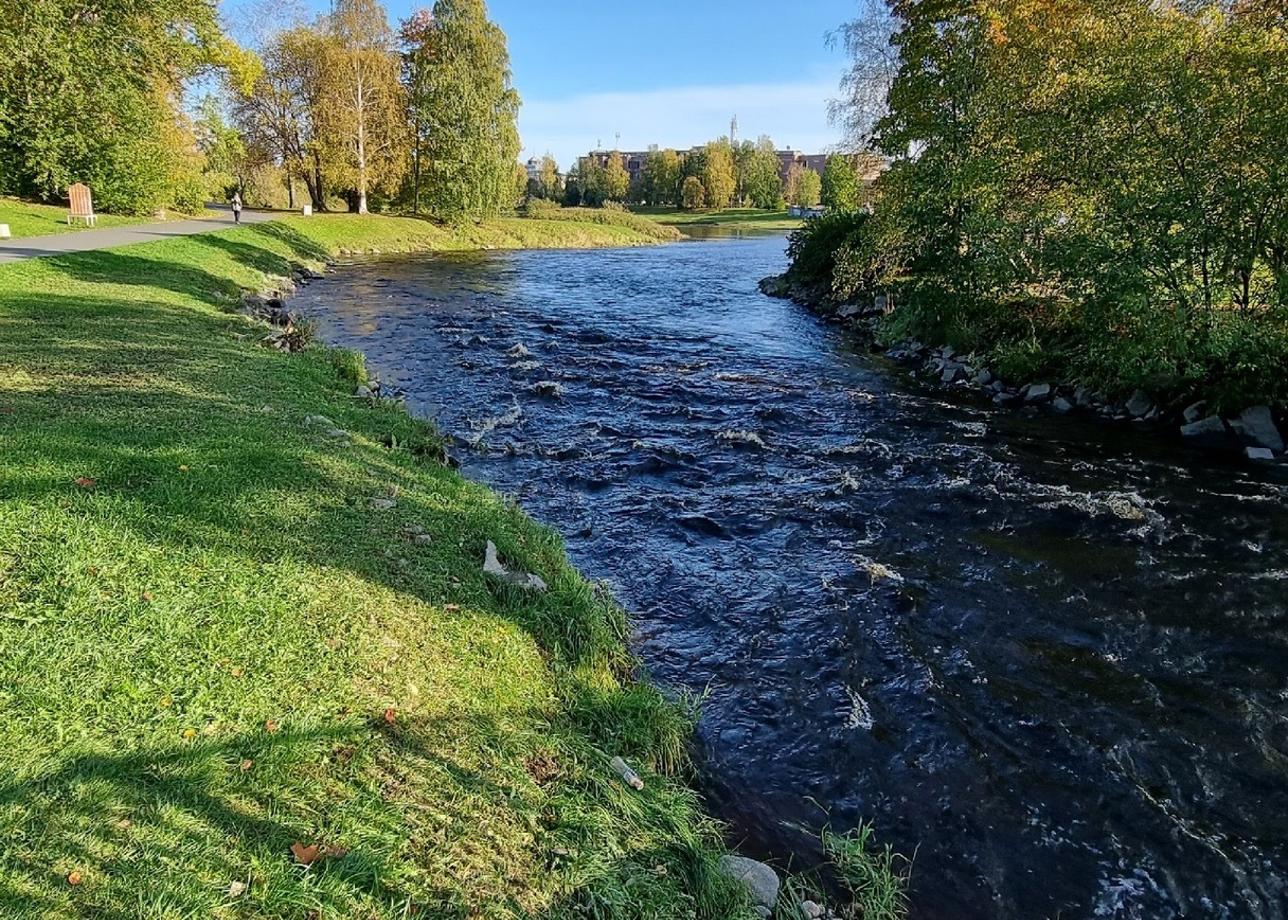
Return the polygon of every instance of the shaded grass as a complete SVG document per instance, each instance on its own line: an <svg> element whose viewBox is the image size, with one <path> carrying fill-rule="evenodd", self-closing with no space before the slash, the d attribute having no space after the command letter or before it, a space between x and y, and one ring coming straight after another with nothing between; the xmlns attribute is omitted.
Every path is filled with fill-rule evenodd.
<svg viewBox="0 0 1288 920"><path fill-rule="evenodd" d="M722 226L734 228L787 231L799 228L804 222L800 219L791 217L786 210L778 211L751 209L735 209L690 211L674 208L635 207L631 210L660 224L682 227L687 225L706 226Z"/></svg>
<svg viewBox="0 0 1288 920"><path fill-rule="evenodd" d="M680 782L688 715L635 678L622 611L568 565L559 539L492 493L417 452L383 445L433 442L435 434L394 406L372 406L349 395L362 367L353 357L318 348L291 356L257 346L263 330L227 310L240 294L332 251L430 244L443 228L382 218L319 217L0 267L0 916L9 917L659 918L748 916L714 866L719 835ZM516 567L541 574L551 591L537 596L490 580L479 570L487 539ZM608 238L597 229L502 226L479 229L493 240ZM607 767L611 755L626 756L649 780L642 794L625 787ZM336 854L304 868L288 855L293 841L336 848ZM320 413L350 434L341 440L304 420ZM379 511L372 498L394 498L394 508Z"/></svg>

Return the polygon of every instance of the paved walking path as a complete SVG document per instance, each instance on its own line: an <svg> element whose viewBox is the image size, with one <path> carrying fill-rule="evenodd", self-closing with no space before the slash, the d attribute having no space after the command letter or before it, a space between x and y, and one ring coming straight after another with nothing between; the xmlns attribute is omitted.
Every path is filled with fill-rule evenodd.
<svg viewBox="0 0 1288 920"><path fill-rule="evenodd" d="M95 229L45 236L0 241L0 264L29 259L124 246L155 241L161 239L199 234L228 229L234 225L232 214L228 213L209 219L196 219L143 224L106 229ZM277 218L281 214L270 212L255 212L243 210L242 224L262 223Z"/></svg>

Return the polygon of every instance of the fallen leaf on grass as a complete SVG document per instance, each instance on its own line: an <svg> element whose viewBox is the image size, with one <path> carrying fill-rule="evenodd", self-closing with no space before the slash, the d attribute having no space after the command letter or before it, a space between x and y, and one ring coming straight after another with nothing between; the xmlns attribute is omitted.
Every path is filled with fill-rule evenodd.
<svg viewBox="0 0 1288 920"><path fill-rule="evenodd" d="M183 731L183 738L187 740L191 740L197 736L197 730L193 728L188 728Z"/></svg>
<svg viewBox="0 0 1288 920"><path fill-rule="evenodd" d="M290 851L298 863L305 866L309 866L317 860L321 854L321 848L317 845L304 846L301 842L297 841L291 845Z"/></svg>
<svg viewBox="0 0 1288 920"><path fill-rule="evenodd" d="M144 591L141 595L141 600L146 603L151 603L153 600L153 595L148 591Z"/></svg>
<svg viewBox="0 0 1288 920"><path fill-rule="evenodd" d="M66 880L69 885L74 886L80 885L83 881L82 873L78 870L73 870L66 876Z"/></svg>
<svg viewBox="0 0 1288 920"><path fill-rule="evenodd" d="M393 708L387 708L383 714L383 718L386 724L392 725L397 722L397 711Z"/></svg>
<svg viewBox="0 0 1288 920"><path fill-rule="evenodd" d="M75 485L83 489L90 490L96 486L96 480L88 477L79 477L74 480Z"/></svg>
<svg viewBox="0 0 1288 920"><path fill-rule="evenodd" d="M270 719L265 722L264 727L265 731L269 733L275 733L279 731L280 727L279 723Z"/></svg>
<svg viewBox="0 0 1288 920"><path fill-rule="evenodd" d="M254 761L248 758L242 760L239 765L241 772L245 773L250 771L254 765Z"/></svg>
<svg viewBox="0 0 1288 920"><path fill-rule="evenodd" d="M189 467L186 465L180 465L178 468L180 472L185 473L189 471Z"/></svg>
<svg viewBox="0 0 1288 920"><path fill-rule="evenodd" d="M229 884L227 894L233 898L239 898L246 890L247 885L243 882L235 880Z"/></svg>

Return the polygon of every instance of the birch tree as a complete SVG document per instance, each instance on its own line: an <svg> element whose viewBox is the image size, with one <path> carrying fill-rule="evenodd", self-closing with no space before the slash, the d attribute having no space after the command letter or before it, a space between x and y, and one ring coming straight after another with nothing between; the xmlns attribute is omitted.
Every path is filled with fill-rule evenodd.
<svg viewBox="0 0 1288 920"><path fill-rule="evenodd" d="M338 0L329 19L330 43L327 72L330 104L328 112L337 141L344 145L345 158L352 174L355 209L360 214L369 213L368 198L373 187L391 189L403 175L409 142L405 117L406 107L400 60L384 9L377 0Z"/></svg>

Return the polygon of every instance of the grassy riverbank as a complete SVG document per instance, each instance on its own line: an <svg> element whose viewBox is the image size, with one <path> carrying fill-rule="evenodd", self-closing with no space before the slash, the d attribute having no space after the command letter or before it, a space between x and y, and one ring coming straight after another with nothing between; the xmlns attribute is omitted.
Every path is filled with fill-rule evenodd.
<svg viewBox="0 0 1288 920"><path fill-rule="evenodd" d="M640 207L631 210L660 224L682 228L686 226L712 226L739 229L784 232L799 228L804 223L800 219L791 217L787 211L779 211L748 209L733 209L702 211L691 211L672 208L658 208Z"/></svg>
<svg viewBox="0 0 1288 920"><path fill-rule="evenodd" d="M498 498L437 462L434 434L399 410L351 398L360 363L317 347L292 356L259 346L264 330L230 311L241 293L337 250L642 243L618 228L562 222L498 221L457 233L409 219L316 217L0 267L0 733L0 913L6 917L661 918L744 916L734 893L713 869L720 841L690 792L666 775L682 770L686 717L633 675L622 612L567 564L559 539ZM551 587L540 595L495 581L480 570L489 539L515 568L538 573ZM624 786L607 762L624 755L648 780L642 793Z"/></svg>

